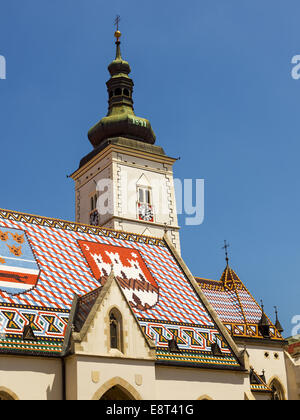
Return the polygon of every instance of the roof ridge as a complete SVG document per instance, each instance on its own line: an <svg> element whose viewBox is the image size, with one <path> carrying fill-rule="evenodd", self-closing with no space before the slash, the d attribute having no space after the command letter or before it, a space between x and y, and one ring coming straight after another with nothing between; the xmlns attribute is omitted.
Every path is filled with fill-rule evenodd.
<svg viewBox="0 0 300 420"><path fill-rule="evenodd" d="M198 281L209 282L213 282L218 284L221 285L221 284L220 280L210 279L205 278L197 276L194 276L194 277L197 281L200 280Z"/></svg>
<svg viewBox="0 0 300 420"><path fill-rule="evenodd" d="M49 222L70 225L66 227L59 226L60 229L68 230L72 230L70 226L80 227L84 229L91 228L89 229L97 230L103 234L105 230L106 231L111 233L129 235L138 239L152 240L157 241L156 246L158 243L166 245L163 237L154 237L142 234L138 234L121 230L117 230L109 228L102 226L95 226L68 220L50 217L42 216L39 215L10 210L0 208L0 220L2 219L6 220L10 217L13 217L15 221L21 221L16 218L16 215L22 216L26 218L33 218L40 219L40 221L36 220L34 224L29 220L24 220L25 223L28 223L43 226L42 220L43 221Z"/></svg>

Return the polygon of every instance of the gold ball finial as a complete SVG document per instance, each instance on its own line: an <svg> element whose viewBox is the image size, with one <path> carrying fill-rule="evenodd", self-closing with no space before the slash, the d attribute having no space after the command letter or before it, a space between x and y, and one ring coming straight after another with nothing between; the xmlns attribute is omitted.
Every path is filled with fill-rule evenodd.
<svg viewBox="0 0 300 420"><path fill-rule="evenodd" d="M118 42L119 40L119 39L121 36L121 32L118 30L117 30L114 35L116 38Z"/></svg>

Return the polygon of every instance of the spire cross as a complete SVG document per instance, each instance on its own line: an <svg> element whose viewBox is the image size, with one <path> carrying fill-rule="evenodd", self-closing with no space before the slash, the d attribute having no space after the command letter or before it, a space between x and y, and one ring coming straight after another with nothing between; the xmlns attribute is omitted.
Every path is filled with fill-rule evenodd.
<svg viewBox="0 0 300 420"><path fill-rule="evenodd" d="M119 15L117 15L115 19L115 23L114 24L116 25L116 29L118 32L119 28L119 23L121 19Z"/></svg>
<svg viewBox="0 0 300 420"><path fill-rule="evenodd" d="M225 249L225 253L227 265L228 265L229 260L228 253L228 249L230 245L228 244L227 243L225 239L224 241L224 247L221 249Z"/></svg>

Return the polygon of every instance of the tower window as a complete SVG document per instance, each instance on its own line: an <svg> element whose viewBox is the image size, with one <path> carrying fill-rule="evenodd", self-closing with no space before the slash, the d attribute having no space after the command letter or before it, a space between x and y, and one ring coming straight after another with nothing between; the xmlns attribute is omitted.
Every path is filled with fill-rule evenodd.
<svg viewBox="0 0 300 420"><path fill-rule="evenodd" d="M138 190L138 202L142 204L151 204L151 193L150 188L143 187L139 187Z"/></svg>
<svg viewBox="0 0 300 420"><path fill-rule="evenodd" d="M151 189L146 187L138 187L138 200L137 204L138 212L138 219L142 221L153 222L154 222L154 215L152 203L152 198Z"/></svg>
<svg viewBox="0 0 300 420"><path fill-rule="evenodd" d="M99 214L97 209L97 205L98 195L99 194L95 193L91 196L90 201L90 219L89 224L94 226L98 226L100 221L99 218Z"/></svg>
<svg viewBox="0 0 300 420"><path fill-rule="evenodd" d="M129 93L128 89L125 88L123 91L123 94L128 97L130 96Z"/></svg>
<svg viewBox="0 0 300 420"><path fill-rule="evenodd" d="M122 92L121 88L117 88L115 91L115 95L118 96L122 94Z"/></svg>
<svg viewBox="0 0 300 420"><path fill-rule="evenodd" d="M93 194L90 200L90 204L91 208L90 211L93 211L97 209L97 202L98 196L96 192L95 194Z"/></svg>

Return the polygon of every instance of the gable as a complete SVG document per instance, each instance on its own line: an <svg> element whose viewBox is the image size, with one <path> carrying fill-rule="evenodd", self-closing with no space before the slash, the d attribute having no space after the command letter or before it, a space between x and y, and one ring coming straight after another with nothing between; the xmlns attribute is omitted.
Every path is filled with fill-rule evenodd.
<svg viewBox="0 0 300 420"><path fill-rule="evenodd" d="M137 184L137 186L151 187L151 184L149 180L145 174L143 173L139 178L136 184Z"/></svg>
<svg viewBox="0 0 300 420"><path fill-rule="evenodd" d="M83 324L79 329L78 333L73 333L73 338L75 342L75 352L79 351L85 354L108 356L127 357L132 358L155 359L155 346L148 341L141 329L113 273L112 273L105 285L100 291ZM120 315L120 321L121 329L120 333L121 347L120 351L116 349L112 349L110 345L110 320L109 318L111 311L117 311Z"/></svg>

